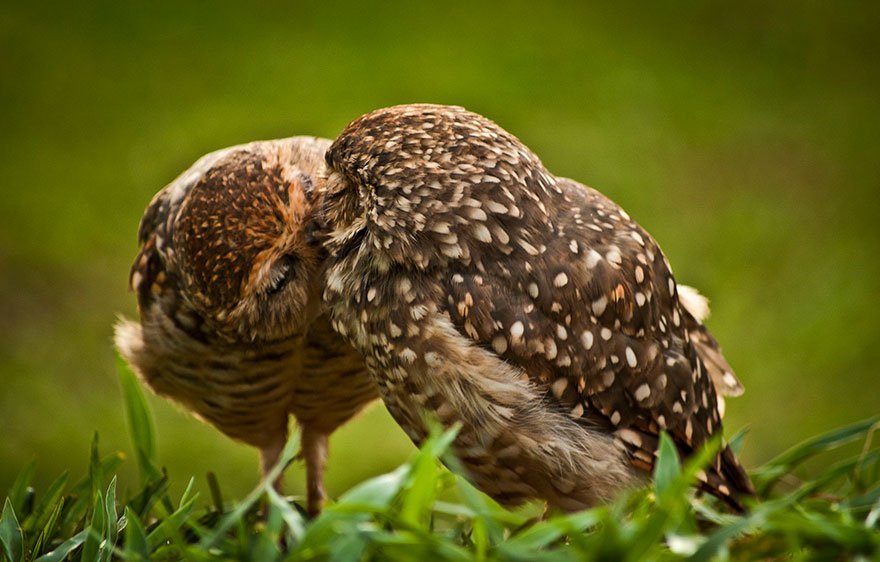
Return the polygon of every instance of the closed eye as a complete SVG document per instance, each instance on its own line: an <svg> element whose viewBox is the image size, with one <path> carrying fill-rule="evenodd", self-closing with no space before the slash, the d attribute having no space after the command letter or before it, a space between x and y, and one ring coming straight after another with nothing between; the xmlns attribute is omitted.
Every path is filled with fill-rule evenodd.
<svg viewBox="0 0 880 562"><path fill-rule="evenodd" d="M289 255L285 255L274 264L271 273L270 282L266 291L266 295L275 295L285 288L288 284L296 278L297 272L297 266L299 259L295 256Z"/></svg>

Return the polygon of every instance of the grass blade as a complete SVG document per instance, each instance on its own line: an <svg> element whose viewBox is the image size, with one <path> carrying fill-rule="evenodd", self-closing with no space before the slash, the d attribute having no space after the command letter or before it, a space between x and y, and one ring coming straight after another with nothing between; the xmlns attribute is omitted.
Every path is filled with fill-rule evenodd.
<svg viewBox="0 0 880 562"><path fill-rule="evenodd" d="M35 461L31 460L18 474L13 484L9 490L7 496L10 500L13 508L17 513L22 513L25 506L26 499L35 470Z"/></svg>
<svg viewBox="0 0 880 562"><path fill-rule="evenodd" d="M210 548L233 526L240 522L245 514L263 495L294 457L298 440L295 435L290 435L278 462L264 478L256 488L252 490L244 500L225 516L221 520L214 531L202 539L200 546L204 549Z"/></svg>
<svg viewBox="0 0 880 562"><path fill-rule="evenodd" d="M666 432L661 432L654 472L654 482L655 488L658 498L664 497L667 491L672 488L672 485L679 476L681 472L679 456L676 447Z"/></svg>
<svg viewBox="0 0 880 562"><path fill-rule="evenodd" d="M90 501L94 501L101 491L104 473L102 464L100 460L98 444L99 444L99 437L97 431L93 436L90 451L90 458L88 474L88 481L91 492L90 497Z"/></svg>
<svg viewBox="0 0 880 562"><path fill-rule="evenodd" d="M104 510L104 534L107 543L103 546L101 554L101 560L108 562L116 544L118 532L118 517L116 507L116 490L117 480L114 475L108 488L105 501L103 506Z"/></svg>
<svg viewBox="0 0 880 562"><path fill-rule="evenodd" d="M126 520L124 550L124 555L127 560L139 560L145 562L150 561L150 551L149 544L144 526L135 512L126 508L124 515Z"/></svg>
<svg viewBox="0 0 880 562"><path fill-rule="evenodd" d="M224 513L224 505L222 493L216 475L213 471L207 471L207 481L214 508L218 513Z"/></svg>
<svg viewBox="0 0 880 562"><path fill-rule="evenodd" d="M267 496L269 501L279 512L288 529L291 539L298 543L302 538L305 532L305 520L299 512L291 507L289 503L282 497L278 493L273 487L267 487Z"/></svg>
<svg viewBox="0 0 880 562"><path fill-rule="evenodd" d="M123 358L117 354L117 364L125 405L126 416L139 468L142 481L146 482L161 478L161 474L156 465L157 451L154 424L150 411L138 380Z"/></svg>
<svg viewBox="0 0 880 562"><path fill-rule="evenodd" d="M342 495L334 505L328 508L332 510L347 506L363 506L378 510L387 507L393 499L398 494L410 471L409 465L403 465L392 472L372 478L357 485Z"/></svg>
<svg viewBox="0 0 880 562"><path fill-rule="evenodd" d="M8 559L12 562L19 562L24 560L24 548L23 544L24 540L21 528L15 514L11 501L7 497L0 519L0 541Z"/></svg>
<svg viewBox="0 0 880 562"><path fill-rule="evenodd" d="M177 534L179 530L188 520L194 508L195 498L194 498L163 519L148 535L147 539L151 550L157 548L163 543L174 538Z"/></svg>
<svg viewBox="0 0 880 562"><path fill-rule="evenodd" d="M512 554L532 551L537 552L563 537L568 532L574 530L581 532L596 525L607 516L607 508L602 507L589 510L536 523L505 542L500 546L501 550Z"/></svg>
<svg viewBox="0 0 880 562"><path fill-rule="evenodd" d="M880 421L880 415L826 433L805 441L792 447L767 463L754 473L756 484L760 492L764 493L785 474L812 457L854 441L865 438L870 431L875 428Z"/></svg>
<svg viewBox="0 0 880 562"><path fill-rule="evenodd" d="M101 542L104 540L105 522L105 514L103 496L99 491L94 503L90 525L87 529L88 533L83 547L82 558L83 561L92 561L99 560Z"/></svg>
<svg viewBox="0 0 880 562"><path fill-rule="evenodd" d="M85 541L89 533L89 529L85 529L64 542L54 550L38 558L35 562L60 562Z"/></svg>
<svg viewBox="0 0 880 562"><path fill-rule="evenodd" d="M49 514L48 518L32 548L31 554L31 558L35 558L42 552L44 545L48 543L54 534L58 520L65 506L65 499L61 498L53 507Z"/></svg>
<svg viewBox="0 0 880 562"><path fill-rule="evenodd" d="M39 504L32 517L30 517L23 527L26 530L34 530L42 528L56 510L55 508L61 499L68 480L68 473L65 471L62 475L53 482L48 489Z"/></svg>

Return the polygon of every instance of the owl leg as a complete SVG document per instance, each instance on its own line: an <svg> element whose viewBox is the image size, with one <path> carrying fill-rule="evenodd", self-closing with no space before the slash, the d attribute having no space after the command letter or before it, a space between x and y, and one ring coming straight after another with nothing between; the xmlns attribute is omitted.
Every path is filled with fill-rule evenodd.
<svg viewBox="0 0 880 562"><path fill-rule="evenodd" d="M260 456L262 477L266 479L279 460L285 444L286 439L282 434L281 439L275 441L271 444L260 449ZM272 484L276 491L282 494L283 480L283 473L280 473Z"/></svg>
<svg viewBox="0 0 880 562"><path fill-rule="evenodd" d="M302 428L301 447L306 466L307 492L307 512L312 516L319 514L326 498L323 479L328 448L328 434L303 424Z"/></svg>

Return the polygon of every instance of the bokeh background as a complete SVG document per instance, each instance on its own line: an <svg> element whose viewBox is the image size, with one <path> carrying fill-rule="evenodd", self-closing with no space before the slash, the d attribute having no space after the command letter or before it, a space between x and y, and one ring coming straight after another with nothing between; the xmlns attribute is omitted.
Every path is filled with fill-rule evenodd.
<svg viewBox="0 0 880 562"><path fill-rule="evenodd" d="M494 119L535 150L553 172L586 182L616 199L661 242L681 282L697 286L713 300L712 327L748 391L728 404L727 429L752 428L742 455L748 465L760 463L803 437L880 412L880 238L877 221L880 216L880 16L876 3L838 2L496 2L182 2L161 0L150 2L8 2L0 7L0 486L4 491L28 460L37 459L37 480L44 483L64 470L83 474L93 431L99 432L103 451L129 450L110 330L117 314L135 315L134 297L127 292L127 270L137 250L135 232L140 215L154 192L207 151L252 140L303 134L334 137L349 120L378 107L414 101L460 104ZM161 460L178 484L214 469L227 493L240 496L256 481L256 452L228 440L161 399L150 398L157 420ZM400 463L413 448L378 404L334 437L328 481L331 494ZM288 474L289 490L302 490L301 469Z"/></svg>

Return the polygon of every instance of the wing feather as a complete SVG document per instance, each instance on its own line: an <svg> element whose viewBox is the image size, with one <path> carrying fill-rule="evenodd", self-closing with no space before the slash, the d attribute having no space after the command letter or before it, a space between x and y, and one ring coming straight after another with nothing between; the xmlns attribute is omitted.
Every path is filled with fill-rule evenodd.
<svg viewBox="0 0 880 562"><path fill-rule="evenodd" d="M721 430L721 415L711 373L719 364L720 353L706 354L706 342L715 342L702 325L684 325L696 320L680 305L675 280L661 251L651 237L609 200L597 192L569 180L561 180L567 207L542 231L530 230L529 244L540 252L530 256L527 248L515 248L511 254L495 257L489 249L476 265L457 264L446 286L448 313L463 334L499 354L508 363L523 370L544 394L545 403L579 418L583 423L617 432L622 443L629 448L634 466L650 470L660 429L669 432L687 455ZM733 495L718 492L719 488L740 491L747 480L732 455L723 454L702 485L725 499Z"/></svg>

